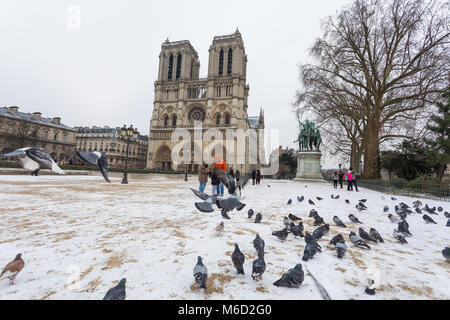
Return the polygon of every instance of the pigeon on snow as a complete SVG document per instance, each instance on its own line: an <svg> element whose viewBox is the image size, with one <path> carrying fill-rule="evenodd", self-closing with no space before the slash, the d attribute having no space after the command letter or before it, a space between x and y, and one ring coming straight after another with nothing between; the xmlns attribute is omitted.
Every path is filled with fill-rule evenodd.
<svg viewBox="0 0 450 320"><path fill-rule="evenodd" d="M125 300L126 296L126 287L125 289L126 278L122 278L118 284L114 287L108 290L106 294L103 299L104 300Z"/></svg>
<svg viewBox="0 0 450 320"><path fill-rule="evenodd" d="M18 254L17 254L15 258L5 266L0 274L0 280L4 280L2 279L7 278L10 280L10 284L14 284L14 281L19 272L24 268L24 261L22 258L22 254L20 253Z"/></svg>
<svg viewBox="0 0 450 320"><path fill-rule="evenodd" d="M253 261L252 268L252 278L256 281L258 281L262 279L262 276L266 269L266 265L264 259L264 254L262 253L263 254L258 254L258 258Z"/></svg>
<svg viewBox="0 0 450 320"><path fill-rule="evenodd" d="M370 236L369 233L367 233L361 226L358 231L359 231L359 235L362 239L376 243L377 243L377 240Z"/></svg>
<svg viewBox="0 0 450 320"><path fill-rule="evenodd" d="M260 255L264 255L264 251L265 243L263 239L261 238L260 237L258 233L253 241L253 245L255 248L259 256Z"/></svg>
<svg viewBox="0 0 450 320"><path fill-rule="evenodd" d="M376 229L372 228L371 228L369 232L370 236L380 242L384 242L383 238L381 236Z"/></svg>
<svg viewBox="0 0 450 320"><path fill-rule="evenodd" d="M364 240L359 237L355 232L351 231L349 235L350 241L355 245L359 247L365 248L370 250L371 249L370 246L367 245Z"/></svg>
<svg viewBox="0 0 450 320"><path fill-rule="evenodd" d="M404 234L396 229L394 229L393 233L393 237L401 243L403 244L407 244L407 242L404 236Z"/></svg>
<svg viewBox="0 0 450 320"><path fill-rule="evenodd" d="M355 223L359 223L363 224L357 217L352 214L348 214L350 215L348 216L351 221Z"/></svg>
<svg viewBox="0 0 450 320"><path fill-rule="evenodd" d="M207 273L207 269L204 265L200 256L198 256L198 261L194 268L193 273L195 280L195 281L199 286L201 288L206 289L206 281L208 276Z"/></svg>
<svg viewBox="0 0 450 320"><path fill-rule="evenodd" d="M426 214L425 213L422 217L423 219L426 223L430 223L437 224L431 217Z"/></svg>
<svg viewBox="0 0 450 320"><path fill-rule="evenodd" d="M261 213L258 213L255 217L255 221L253 222L257 223L260 223L262 219L262 217Z"/></svg>
<svg viewBox="0 0 450 320"><path fill-rule="evenodd" d="M304 279L304 273L302 269L302 265L301 264L297 264L293 269L289 269L280 279L273 283L275 286L279 287L298 288L302 283Z"/></svg>
<svg viewBox="0 0 450 320"><path fill-rule="evenodd" d="M284 230L276 231L272 232L272 235L276 236L279 240L283 241L287 238L288 234L288 232L287 228L282 229Z"/></svg>
<svg viewBox="0 0 450 320"><path fill-rule="evenodd" d="M333 222L338 226L346 228L346 225L338 218L340 217L334 216L333 218Z"/></svg>
<svg viewBox="0 0 450 320"><path fill-rule="evenodd" d="M241 252L237 243L235 245L235 249L231 256L233 264L236 269L238 274L244 274L244 270L243 265L245 261L245 257L243 253Z"/></svg>
<svg viewBox="0 0 450 320"><path fill-rule="evenodd" d="M248 212L248 218L252 218L252 217L254 213L253 209L249 209Z"/></svg>

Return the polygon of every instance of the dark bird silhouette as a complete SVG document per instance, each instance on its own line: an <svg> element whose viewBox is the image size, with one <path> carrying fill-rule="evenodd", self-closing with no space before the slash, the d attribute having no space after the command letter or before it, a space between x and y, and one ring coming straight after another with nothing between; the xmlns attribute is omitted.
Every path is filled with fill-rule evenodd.
<svg viewBox="0 0 450 320"><path fill-rule="evenodd" d="M359 223L363 224L357 217L352 214L348 214L350 215L348 216L350 220L351 221L355 223Z"/></svg>
<svg viewBox="0 0 450 320"><path fill-rule="evenodd" d="M450 218L450 213L446 212L444 212L444 216L447 218Z"/></svg>
<svg viewBox="0 0 450 320"><path fill-rule="evenodd" d="M279 287L298 288L302 283L304 279L304 273L302 269L302 265L301 264L297 264L293 269L289 269L280 279L273 283L275 286Z"/></svg>
<svg viewBox="0 0 450 320"><path fill-rule="evenodd" d="M445 258L448 263L450 260L450 247L447 247L443 249L442 252L443 257Z"/></svg>
<svg viewBox="0 0 450 320"><path fill-rule="evenodd" d="M299 220L301 221L302 219L294 215L289 213L288 218L293 221L299 221Z"/></svg>
<svg viewBox="0 0 450 320"><path fill-rule="evenodd" d="M320 201L324 199L320 197L316 197L316 199Z"/></svg>
<svg viewBox="0 0 450 320"><path fill-rule="evenodd" d="M389 211L389 207L388 206L384 206L383 211L384 212L388 212Z"/></svg>
<svg viewBox="0 0 450 320"><path fill-rule="evenodd" d="M195 279L195 281L200 287L201 288L206 289L206 281L208 276L207 273L207 269L204 265L200 256L198 256L198 261L194 268L193 274Z"/></svg>
<svg viewBox="0 0 450 320"><path fill-rule="evenodd" d="M336 244L337 257L339 258L343 258L347 249L347 247L344 241L341 241Z"/></svg>
<svg viewBox="0 0 450 320"><path fill-rule="evenodd" d="M359 231L359 236L363 239L369 241L373 241L371 242L377 243L377 240L373 238L361 227L360 227L358 231Z"/></svg>
<svg viewBox="0 0 450 320"><path fill-rule="evenodd" d="M301 221L298 226L291 222L289 230L295 237L299 236L300 237L304 237L303 232L302 234L303 228L303 224L302 226Z"/></svg>
<svg viewBox="0 0 450 320"><path fill-rule="evenodd" d="M361 199L357 201L362 202L364 203L367 202L367 199Z"/></svg>
<svg viewBox="0 0 450 320"><path fill-rule="evenodd" d="M346 242L345 241L342 235L342 234L339 234L335 236L330 240L330 244L332 245L336 245L338 242L342 241Z"/></svg>
<svg viewBox="0 0 450 320"><path fill-rule="evenodd" d="M222 209L221 212L221 216L225 219L230 219L230 217L228 215L226 210Z"/></svg>
<svg viewBox="0 0 450 320"><path fill-rule="evenodd" d="M76 154L82 161L87 163L93 166L98 166L105 180L105 181L110 182L108 175L108 162L106 154L103 152L98 151L82 152L78 152L77 150Z"/></svg>
<svg viewBox="0 0 450 320"><path fill-rule="evenodd" d="M448 219L447 222L446 226L449 227L450 227L450 219Z"/></svg>
<svg viewBox="0 0 450 320"><path fill-rule="evenodd" d="M283 219L283 223L288 230L289 230L290 225L291 221L288 217L286 217Z"/></svg>
<svg viewBox="0 0 450 320"><path fill-rule="evenodd" d="M262 279L262 276L266 269L266 264L264 260L264 254L258 254L258 258L253 261L252 268L252 276L253 280L258 281Z"/></svg>
<svg viewBox="0 0 450 320"><path fill-rule="evenodd" d="M15 279L20 272L24 267L25 264L21 253L18 253L15 258L5 266L0 274L0 281L4 278L8 278L10 280L10 284L13 285Z"/></svg>
<svg viewBox="0 0 450 320"><path fill-rule="evenodd" d="M384 242L383 238L381 236L376 229L372 228L371 228L369 232L370 236L374 239L375 239L380 242Z"/></svg>
<svg viewBox="0 0 450 320"><path fill-rule="evenodd" d="M300 202L302 202L304 200L304 196L302 195L301 197L297 196L297 200Z"/></svg>
<svg viewBox="0 0 450 320"><path fill-rule="evenodd" d="M309 204L314 205L316 204L310 199L308 201Z"/></svg>
<svg viewBox="0 0 450 320"><path fill-rule="evenodd" d="M252 217L254 213L253 209L249 209L248 212L248 218L252 218Z"/></svg>
<svg viewBox="0 0 450 320"><path fill-rule="evenodd" d="M371 249L370 246L367 245L364 240L359 237L355 232L351 231L349 235L349 238L351 242L355 245L359 247L365 248L370 250Z"/></svg>
<svg viewBox="0 0 450 320"><path fill-rule="evenodd" d="M396 229L394 229L393 233L393 237L401 243L403 244L407 244L407 242L404 236L404 234Z"/></svg>
<svg viewBox="0 0 450 320"><path fill-rule="evenodd" d="M411 232L409 230L409 224L405 221L407 220L402 220L398 225L398 230L408 236L412 236Z"/></svg>
<svg viewBox="0 0 450 320"><path fill-rule="evenodd" d="M235 249L231 256L233 264L236 269L238 274L244 274L244 269L243 265L245 261L245 257L243 253L241 252L237 243L235 245Z"/></svg>
<svg viewBox="0 0 450 320"><path fill-rule="evenodd" d="M288 232L287 228L282 229L284 230L276 231L272 232L272 235L276 236L279 240L283 241L286 240L287 236L288 236Z"/></svg>
<svg viewBox="0 0 450 320"><path fill-rule="evenodd" d="M389 220L393 223L399 223L400 221L399 219L391 214L388 215Z"/></svg>
<svg viewBox="0 0 450 320"><path fill-rule="evenodd" d="M289 199L287 202L288 205L292 204L292 199Z"/></svg>
<svg viewBox="0 0 450 320"><path fill-rule="evenodd" d="M302 259L304 261L308 261L308 260L313 258L316 253L321 251L320 247L314 237L308 233L305 234L305 239L306 245L304 251L304 253Z"/></svg>
<svg viewBox="0 0 450 320"><path fill-rule="evenodd" d="M106 294L103 299L104 300L125 300L126 296L126 290L125 286L126 282L126 278L122 278L118 284L114 287L108 290Z"/></svg>
<svg viewBox="0 0 450 320"><path fill-rule="evenodd" d="M437 208L438 212L442 212L443 210L444 209L440 206Z"/></svg>
<svg viewBox="0 0 450 320"><path fill-rule="evenodd" d="M319 227L313 231L313 234L312 234L315 239L318 240L324 236L324 235L328 233L329 229L329 225L327 224L324 225Z"/></svg>
<svg viewBox="0 0 450 320"><path fill-rule="evenodd" d="M425 213L422 217L423 219L426 223L430 223L437 224L431 217L426 214Z"/></svg>
<svg viewBox="0 0 450 320"><path fill-rule="evenodd" d="M359 204L356 205L356 209L359 211L367 210L367 207L363 206L362 207L360 202Z"/></svg>
<svg viewBox="0 0 450 320"><path fill-rule="evenodd" d="M333 198L335 199L339 199L340 197L340 195L338 195Z"/></svg>
<svg viewBox="0 0 450 320"><path fill-rule="evenodd" d="M396 201L397 199L398 198L392 197L391 196L391 200Z"/></svg>
<svg viewBox="0 0 450 320"><path fill-rule="evenodd" d="M334 195L332 193L331 195L331 199L334 199Z"/></svg>
<svg viewBox="0 0 450 320"><path fill-rule="evenodd" d="M333 222L338 226L346 228L346 225L341 221L339 217L335 216L333 218Z"/></svg>
<svg viewBox="0 0 450 320"><path fill-rule="evenodd" d="M318 215L318 213L315 209L311 209L309 213L309 216L307 217L313 217Z"/></svg>
<svg viewBox="0 0 450 320"><path fill-rule="evenodd" d="M261 238L260 237L258 233L253 241L253 245L256 250L259 256L260 255L264 255L264 251L265 243L263 239Z"/></svg>
<svg viewBox="0 0 450 320"><path fill-rule="evenodd" d="M416 207L415 209L416 213L421 214L422 214L422 210L420 208Z"/></svg>
<svg viewBox="0 0 450 320"><path fill-rule="evenodd" d="M262 219L262 217L261 213L257 213L259 214L256 214L254 223L255 222L256 223L260 223Z"/></svg>
<svg viewBox="0 0 450 320"><path fill-rule="evenodd" d="M313 224L313 226L318 226L326 223L324 222L323 218L318 215L316 215L315 217L314 215L314 220L315 220Z"/></svg>
<svg viewBox="0 0 450 320"><path fill-rule="evenodd" d="M351 202L347 199L345 199L345 202L348 204Z"/></svg>

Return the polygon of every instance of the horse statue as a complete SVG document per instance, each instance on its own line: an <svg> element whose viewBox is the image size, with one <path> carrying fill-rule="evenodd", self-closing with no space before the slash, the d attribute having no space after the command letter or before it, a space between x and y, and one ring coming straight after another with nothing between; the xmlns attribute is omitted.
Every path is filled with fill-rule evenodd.
<svg viewBox="0 0 450 320"><path fill-rule="evenodd" d="M299 142L299 150L319 150L320 145L322 141L319 130L315 128L315 124L307 120L303 124L298 117L299 128L300 127L298 138L293 143Z"/></svg>

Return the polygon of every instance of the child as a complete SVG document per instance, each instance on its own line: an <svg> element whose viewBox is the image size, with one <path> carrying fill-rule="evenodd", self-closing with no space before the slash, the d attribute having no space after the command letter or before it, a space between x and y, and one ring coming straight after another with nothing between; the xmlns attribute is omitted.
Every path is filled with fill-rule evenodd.
<svg viewBox="0 0 450 320"><path fill-rule="evenodd" d="M339 177L337 173L338 172L334 172L334 175L332 177L335 190L337 187Z"/></svg>

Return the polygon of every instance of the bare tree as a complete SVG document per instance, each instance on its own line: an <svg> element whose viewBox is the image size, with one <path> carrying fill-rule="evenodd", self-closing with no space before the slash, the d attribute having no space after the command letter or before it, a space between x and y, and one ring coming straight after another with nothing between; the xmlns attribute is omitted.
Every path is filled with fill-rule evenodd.
<svg viewBox="0 0 450 320"><path fill-rule="evenodd" d="M369 178L380 178L379 157L380 143L399 137L410 137L410 130L423 119L428 107L433 104L449 83L449 57L448 53L449 35L449 27L447 15L449 4L436 1L408 0L355 0L351 5L345 8L334 17L330 17L324 21L322 37L316 40L310 52L315 64L303 64L300 68L300 79L303 87L297 96L297 108L313 110L317 114L324 114L324 110L335 108L340 110L327 113L331 117L333 112L342 116L348 123L352 119L358 127L364 153L364 177Z"/></svg>
<svg viewBox="0 0 450 320"><path fill-rule="evenodd" d="M28 121L15 121L13 125L14 135L16 139L17 142L18 140L18 147L20 148L25 147L27 143L35 144L37 137L38 127L30 122Z"/></svg>

